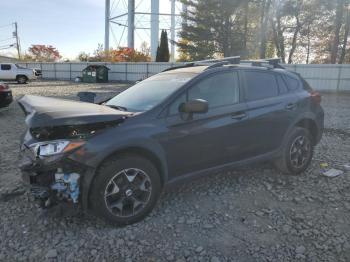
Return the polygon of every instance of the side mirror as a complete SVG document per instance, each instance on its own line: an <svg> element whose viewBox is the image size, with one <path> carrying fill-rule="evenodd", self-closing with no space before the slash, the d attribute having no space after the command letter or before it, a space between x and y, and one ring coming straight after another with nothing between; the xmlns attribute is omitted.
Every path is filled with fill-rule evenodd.
<svg viewBox="0 0 350 262"><path fill-rule="evenodd" d="M184 113L192 114L196 113L200 114L203 113L207 113L209 108L208 103L207 101L200 99L194 99L196 100L191 100L187 102L180 104L179 108L179 112Z"/></svg>

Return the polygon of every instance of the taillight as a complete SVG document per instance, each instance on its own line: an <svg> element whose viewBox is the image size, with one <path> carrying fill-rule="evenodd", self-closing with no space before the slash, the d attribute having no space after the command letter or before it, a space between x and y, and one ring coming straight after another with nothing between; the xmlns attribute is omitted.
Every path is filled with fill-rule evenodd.
<svg viewBox="0 0 350 262"><path fill-rule="evenodd" d="M320 104L322 99L321 96L322 95L318 92L313 90L311 91L310 92L311 98L315 103Z"/></svg>

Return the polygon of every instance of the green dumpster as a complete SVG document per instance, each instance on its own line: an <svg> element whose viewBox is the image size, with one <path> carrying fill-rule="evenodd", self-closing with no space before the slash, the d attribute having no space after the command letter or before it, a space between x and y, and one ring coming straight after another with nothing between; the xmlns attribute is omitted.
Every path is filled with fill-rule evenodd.
<svg viewBox="0 0 350 262"><path fill-rule="evenodd" d="M82 82L91 83L101 83L108 82L108 70L110 70L109 68L104 65L88 65L82 72Z"/></svg>

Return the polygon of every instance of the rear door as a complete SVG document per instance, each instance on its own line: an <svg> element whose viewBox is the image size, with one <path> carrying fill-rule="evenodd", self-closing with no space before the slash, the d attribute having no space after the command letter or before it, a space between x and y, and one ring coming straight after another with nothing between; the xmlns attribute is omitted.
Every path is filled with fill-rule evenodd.
<svg viewBox="0 0 350 262"><path fill-rule="evenodd" d="M7 80L14 79L13 73L13 69L11 64L0 64L0 79Z"/></svg>
<svg viewBox="0 0 350 262"><path fill-rule="evenodd" d="M181 95L170 105L168 115L166 119L167 127L167 139L163 143L167 156L168 162L168 166L172 176L177 176L225 164L234 160L244 145L243 139L238 136L245 135L242 123L246 120L245 116L245 112L247 108L245 103L241 103L240 96L240 87L238 73L231 70L210 75L196 83L187 90ZM203 99L209 102L209 111L205 114L195 114L191 120L187 119L186 116L180 115L178 109L180 104L186 101L195 99Z"/></svg>
<svg viewBox="0 0 350 262"><path fill-rule="evenodd" d="M247 130L251 139L249 145L248 145L251 157L258 156L278 149L288 128L292 123L296 116L297 102L298 98L295 93L289 92L283 79L280 74L269 71L257 70L243 70L244 80L244 87L245 97L248 106L249 124Z"/></svg>

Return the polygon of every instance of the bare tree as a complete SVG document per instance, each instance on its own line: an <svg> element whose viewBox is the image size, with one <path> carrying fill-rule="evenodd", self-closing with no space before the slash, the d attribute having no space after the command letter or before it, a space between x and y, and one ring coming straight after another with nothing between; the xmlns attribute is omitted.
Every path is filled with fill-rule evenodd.
<svg viewBox="0 0 350 262"><path fill-rule="evenodd" d="M343 44L342 43L341 55L339 60L339 64L345 63L344 62L346 54L348 40L350 28L350 4L347 4L346 9L347 9L346 18L344 33Z"/></svg>
<svg viewBox="0 0 350 262"><path fill-rule="evenodd" d="M270 8L271 4L271 0L263 0L262 4L261 5L261 10L260 29L260 58L263 59L266 57L267 37L268 25Z"/></svg>
<svg viewBox="0 0 350 262"><path fill-rule="evenodd" d="M281 58L282 62L285 63L285 47L284 30L282 26L282 16L283 18L282 10L282 6L279 0L275 0L273 4L273 14L271 17L271 21L270 19L271 25L273 38L273 42L276 48L277 54L277 56Z"/></svg>
<svg viewBox="0 0 350 262"><path fill-rule="evenodd" d="M337 59L338 54L338 50L340 42L340 32L342 24L343 14L344 4L344 0L337 0L336 16L335 21L335 28L333 42L331 52L331 61L329 61L333 64L335 64Z"/></svg>

